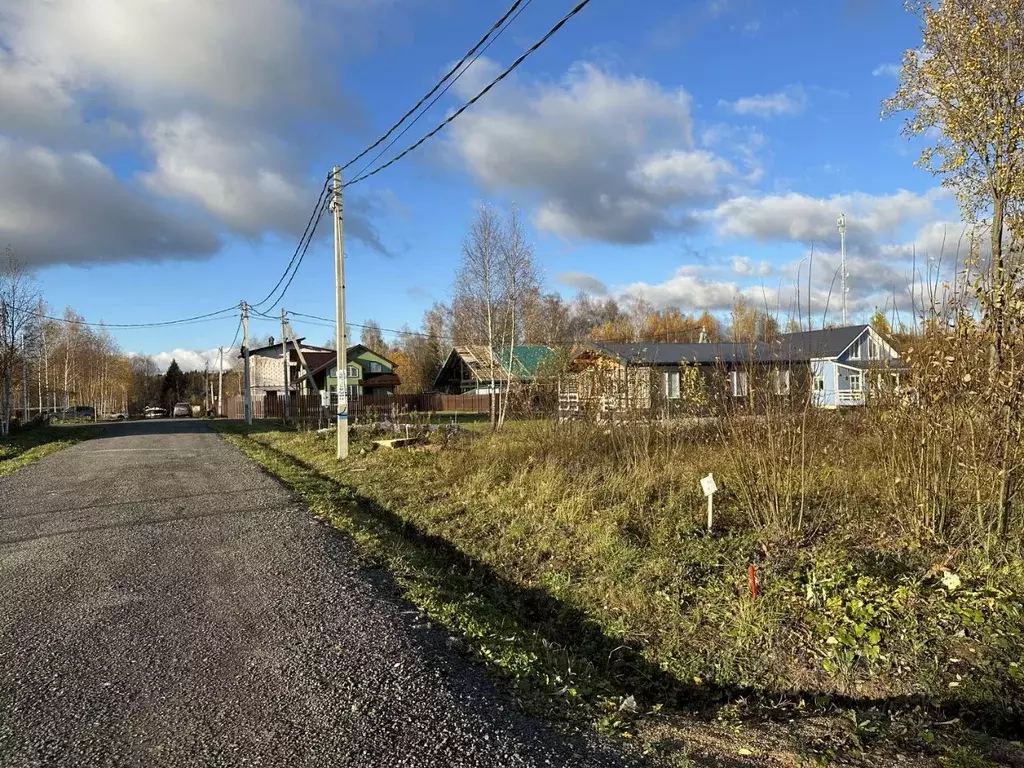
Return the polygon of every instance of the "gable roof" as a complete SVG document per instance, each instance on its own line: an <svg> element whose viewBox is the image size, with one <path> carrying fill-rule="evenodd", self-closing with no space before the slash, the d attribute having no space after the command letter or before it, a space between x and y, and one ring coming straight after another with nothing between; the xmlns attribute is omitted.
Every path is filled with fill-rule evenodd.
<svg viewBox="0 0 1024 768"><path fill-rule="evenodd" d="M362 344L356 344L347 348L347 356L351 357L358 353L357 350L366 351L379 358L390 365L393 368L397 367L395 363L380 353Z"/></svg>
<svg viewBox="0 0 1024 768"><path fill-rule="evenodd" d="M839 356L859 337L870 327L863 324L859 325L782 334L779 345L780 358L792 361L801 361L819 358L833 358Z"/></svg>
<svg viewBox="0 0 1024 768"><path fill-rule="evenodd" d="M311 367L310 374L316 374L328 369L336 363L337 358L337 354L335 350L329 350L327 354L323 356L318 364L314 364L309 354L306 355ZM351 362L354 355L359 350L368 351L374 355L387 363L392 367L392 371L397 367L393 362L363 345L357 344L347 348L346 353L346 362ZM322 354L318 352L313 354L320 356Z"/></svg>
<svg viewBox="0 0 1024 768"><path fill-rule="evenodd" d="M310 373L319 372L325 365L328 365L336 360L336 351L330 351L324 352L317 351L313 352L304 352L304 356L309 367Z"/></svg>
<svg viewBox="0 0 1024 768"><path fill-rule="evenodd" d="M826 359L838 357L869 329L868 324L782 334L776 342L664 343L658 342L614 343L592 342L583 347L604 356L614 358L625 364L639 365L670 366L685 363L703 365L749 362L776 363L808 362L813 359Z"/></svg>
<svg viewBox="0 0 1024 768"><path fill-rule="evenodd" d="M492 382L492 362L493 364L493 382L504 382L534 378L545 361L554 356L555 351L544 345L519 345L512 348L512 358L510 367L507 349L498 351L491 350L485 345L460 345L453 347L435 378L435 385L442 380L446 372L457 358L462 360L474 380L480 382Z"/></svg>
<svg viewBox="0 0 1024 768"><path fill-rule="evenodd" d="M613 357L627 364L670 365L678 365L682 363L703 364L747 362L753 360L771 360L773 352L770 345L763 342L745 343L722 342L718 343L665 343L649 342L627 343L601 343L595 342L586 346L608 356Z"/></svg>
<svg viewBox="0 0 1024 768"><path fill-rule="evenodd" d="M556 354L552 349L544 345L519 345L512 348L512 356L513 360L512 371L519 378L530 378L536 376L543 364Z"/></svg>
<svg viewBox="0 0 1024 768"><path fill-rule="evenodd" d="M320 352L333 351L328 348L314 345L304 344L305 337L301 337L293 340L289 340L289 345L293 341L298 343L301 347L304 353L308 351L311 352L315 351ZM277 339L273 344L266 345L256 348L249 349L250 356L271 349L281 349L282 341ZM244 357L241 349L239 352L239 358Z"/></svg>

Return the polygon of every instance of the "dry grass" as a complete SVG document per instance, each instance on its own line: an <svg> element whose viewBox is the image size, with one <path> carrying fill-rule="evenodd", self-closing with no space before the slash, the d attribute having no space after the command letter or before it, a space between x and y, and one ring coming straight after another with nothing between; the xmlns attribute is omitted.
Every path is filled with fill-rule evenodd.
<svg viewBox="0 0 1024 768"><path fill-rule="evenodd" d="M791 718L801 712L852 708L886 724L918 712L900 738L916 739L930 720L956 718L999 734L1020 723L1024 656L1018 639L1024 626L1024 558L1007 541L998 546L953 548L938 537L921 537L893 503L893 489L877 459L884 433L858 415L815 412L804 426L816 437L804 471L776 476L787 487L764 487L776 499L804 499L804 526L758 526L749 509L759 502L746 487L751 469L722 447L722 439L757 441L757 419L726 433L696 423L676 426L650 424L623 430L586 424L511 423L499 434L468 435L440 451L370 452L338 467L328 444L316 435L274 432L234 438L256 458L300 489L324 481L306 496L403 578L411 597L472 646L534 705L564 714L564 704L581 701L600 728L622 731L639 727L615 708L624 696L634 694L644 713L658 706L709 713L730 702L742 712ZM715 532L708 536L699 478L711 470L719 480ZM752 601L747 580L749 565L757 569L760 597Z"/></svg>

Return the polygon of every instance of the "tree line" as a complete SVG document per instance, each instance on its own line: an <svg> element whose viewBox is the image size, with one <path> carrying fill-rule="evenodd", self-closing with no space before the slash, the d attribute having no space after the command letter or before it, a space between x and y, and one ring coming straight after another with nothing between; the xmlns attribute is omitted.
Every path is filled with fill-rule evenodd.
<svg viewBox="0 0 1024 768"><path fill-rule="evenodd" d="M595 297L583 292L568 300L557 293L544 291L532 244L528 243L518 210L514 206L506 217L490 205L481 206L463 242L461 259L454 278L450 301L435 302L425 313L418 330L407 325L387 338L376 320L365 320L359 342L397 363L404 392L428 391L452 346L481 345L507 355L515 345L532 344L566 348L587 342L734 342L774 341L784 332L799 331L803 327L797 317L782 322L775 313L740 295L724 320L706 309L689 313L676 307L658 308L638 295ZM870 322L881 333L892 336L892 328L883 311L877 311Z"/></svg>
<svg viewBox="0 0 1024 768"><path fill-rule="evenodd" d="M90 406L99 414L128 413L137 414L150 405L168 408L183 400L197 404L204 403L207 383L212 373L182 372L175 361L164 374L150 356L125 354L106 327L86 324L82 316L69 306L58 316L45 302L39 285L23 267L9 245L0 267L0 381L3 385L0 400L0 436L9 433L12 424L78 406ZM237 393L240 385L239 373L225 371L225 393Z"/></svg>

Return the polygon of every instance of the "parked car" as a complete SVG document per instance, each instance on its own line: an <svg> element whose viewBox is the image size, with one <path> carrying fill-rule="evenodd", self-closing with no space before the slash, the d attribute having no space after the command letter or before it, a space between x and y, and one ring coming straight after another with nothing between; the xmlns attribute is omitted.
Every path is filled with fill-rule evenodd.
<svg viewBox="0 0 1024 768"><path fill-rule="evenodd" d="M182 402L174 405L172 416L176 418L181 417L188 417L192 416L192 407L190 404Z"/></svg>
<svg viewBox="0 0 1024 768"><path fill-rule="evenodd" d="M110 420L119 421L126 420L129 418L128 414L124 412L117 413L112 413L104 415L103 419Z"/></svg>
<svg viewBox="0 0 1024 768"><path fill-rule="evenodd" d="M161 418L165 417L167 414L167 410L160 407L151 406L144 409L144 417L148 419Z"/></svg>
<svg viewBox="0 0 1024 768"><path fill-rule="evenodd" d="M88 406L73 406L59 411L50 417L56 420L95 419L95 408Z"/></svg>

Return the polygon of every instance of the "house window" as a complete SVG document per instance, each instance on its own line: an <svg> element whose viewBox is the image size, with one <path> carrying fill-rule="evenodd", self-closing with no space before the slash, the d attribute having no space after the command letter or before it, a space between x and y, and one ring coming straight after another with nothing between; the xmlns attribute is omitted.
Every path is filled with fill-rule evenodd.
<svg viewBox="0 0 1024 768"><path fill-rule="evenodd" d="M359 385L349 385L347 388L348 398L351 399L359 397Z"/></svg>
<svg viewBox="0 0 1024 768"><path fill-rule="evenodd" d="M861 376L858 372L858 374L851 374L849 377L849 389L852 391L861 391L861 383L862 381Z"/></svg>
<svg viewBox="0 0 1024 768"><path fill-rule="evenodd" d="M824 392L824 376L815 376L813 382L813 390L816 392Z"/></svg>
<svg viewBox="0 0 1024 768"><path fill-rule="evenodd" d="M789 369L782 370L776 369L772 371L772 385L774 394L779 395L789 395L791 383L790 376L791 373Z"/></svg>
<svg viewBox="0 0 1024 768"><path fill-rule="evenodd" d="M873 360L881 359L881 351L880 346L872 336L868 342L868 359Z"/></svg>
<svg viewBox="0 0 1024 768"><path fill-rule="evenodd" d="M861 355L861 343L859 339L853 343L850 349L849 359L854 360L859 360Z"/></svg>
<svg viewBox="0 0 1024 768"><path fill-rule="evenodd" d="M662 393L668 399L680 399L680 372L677 371L663 372Z"/></svg>
<svg viewBox="0 0 1024 768"><path fill-rule="evenodd" d="M369 362L369 373L379 373L383 372L383 368L381 364L377 362Z"/></svg>
<svg viewBox="0 0 1024 768"><path fill-rule="evenodd" d="M747 396L749 392L748 383L748 376L746 371L732 371L730 375L732 387L732 395L735 397L743 397Z"/></svg>
<svg viewBox="0 0 1024 768"><path fill-rule="evenodd" d="M359 378L359 368L354 365L349 365L347 370L348 372L347 374L349 378Z"/></svg>

